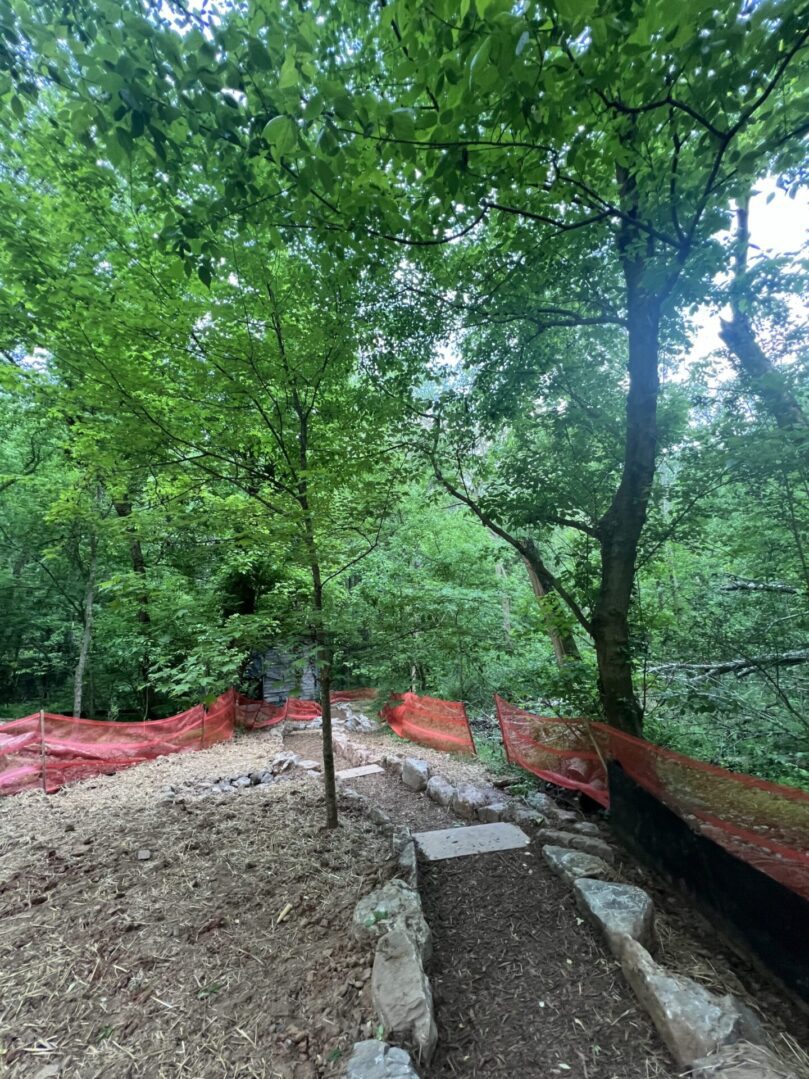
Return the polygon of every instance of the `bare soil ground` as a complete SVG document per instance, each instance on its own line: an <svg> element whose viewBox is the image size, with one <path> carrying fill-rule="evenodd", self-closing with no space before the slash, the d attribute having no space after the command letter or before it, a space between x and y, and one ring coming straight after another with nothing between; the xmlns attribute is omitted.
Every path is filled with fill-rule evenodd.
<svg viewBox="0 0 809 1079"><path fill-rule="evenodd" d="M174 801L162 801L161 788L260 769L281 746L278 734L270 731L196 753L180 754L76 785L48 798L36 791L0 801L0 1073L22 1079L159 1077L306 1079L337 1074L353 1041L374 1034L369 982L372 953L353 939L349 929L354 903L377 883L384 844L378 829L361 816L346 811L338 832L324 831L320 782L297 775L230 795Z"/></svg>

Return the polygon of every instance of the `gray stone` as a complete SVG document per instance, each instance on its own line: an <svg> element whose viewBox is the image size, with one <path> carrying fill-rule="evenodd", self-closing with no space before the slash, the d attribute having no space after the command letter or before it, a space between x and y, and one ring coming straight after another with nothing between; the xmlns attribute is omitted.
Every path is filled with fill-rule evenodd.
<svg viewBox="0 0 809 1079"><path fill-rule="evenodd" d="M548 821L555 825L566 823L574 823L578 821L577 813L561 808L552 797L541 792L533 792L525 796L525 801L528 806L542 814Z"/></svg>
<svg viewBox="0 0 809 1079"><path fill-rule="evenodd" d="M554 801L549 795L539 792L532 792L525 796L524 801L532 808L538 811L548 818L554 817L559 808Z"/></svg>
<svg viewBox="0 0 809 1079"><path fill-rule="evenodd" d="M412 840L412 830L406 825L397 825L394 829L391 839L391 846L394 854L398 855Z"/></svg>
<svg viewBox="0 0 809 1079"><path fill-rule="evenodd" d="M265 770L260 773L260 783L262 784L273 783L274 777L271 771Z"/></svg>
<svg viewBox="0 0 809 1079"><path fill-rule="evenodd" d="M147 849L139 849L136 856L138 861L146 861L152 858L151 851Z"/></svg>
<svg viewBox="0 0 809 1079"><path fill-rule="evenodd" d="M596 823L587 821L583 822L578 821L570 826L570 830L579 834L598 837L601 835L601 829Z"/></svg>
<svg viewBox="0 0 809 1079"><path fill-rule="evenodd" d="M430 799L438 804L446 807L450 806L457 790L445 777L438 775L434 775L429 780L426 787L426 791L427 795Z"/></svg>
<svg viewBox="0 0 809 1079"><path fill-rule="evenodd" d="M414 758L406 758L403 764L401 780L405 786L414 791L419 792L426 789L430 776L430 768L428 762Z"/></svg>
<svg viewBox="0 0 809 1079"><path fill-rule="evenodd" d="M571 848L551 845L547 845L542 848L543 855L551 870L571 884L580 878L604 879L609 880L613 878L613 869L605 862L599 858Z"/></svg>
<svg viewBox="0 0 809 1079"><path fill-rule="evenodd" d="M364 713L360 711L356 711L346 703L341 703L336 709L337 714L333 717L343 724L347 730L366 732L372 732L379 729L379 725Z"/></svg>
<svg viewBox="0 0 809 1079"><path fill-rule="evenodd" d="M553 829L540 829L537 835L542 842L556 846L566 846L586 853L602 859L610 864L614 864L615 858L613 849L605 842L599 838Z"/></svg>
<svg viewBox="0 0 809 1079"><path fill-rule="evenodd" d="M749 1043L738 1043L695 1062L691 1073L692 1079L761 1079L797 1079L797 1073L781 1061L772 1053L766 1049Z"/></svg>
<svg viewBox="0 0 809 1079"><path fill-rule="evenodd" d="M234 788L242 788L251 786L251 781L249 777L250 776L242 775L233 779L231 783Z"/></svg>
<svg viewBox="0 0 809 1079"><path fill-rule="evenodd" d="M393 775L401 778L403 767L403 760L399 757L395 755L386 755L382 758L382 762L385 769Z"/></svg>
<svg viewBox="0 0 809 1079"><path fill-rule="evenodd" d="M304 770L315 770L319 771L321 767L320 762L313 759L299 759L296 763L297 767Z"/></svg>
<svg viewBox="0 0 809 1079"><path fill-rule="evenodd" d="M372 806L369 811L369 816L372 821L384 828L387 827L392 827L393 823L389 815L383 810L376 806Z"/></svg>
<svg viewBox="0 0 809 1079"><path fill-rule="evenodd" d="M497 823L507 818L510 813L510 806L505 802L494 802L478 808L477 815L479 820L484 823Z"/></svg>
<svg viewBox="0 0 809 1079"><path fill-rule="evenodd" d="M230 782L226 781L220 781L212 786L212 791L216 793L233 793L234 789Z"/></svg>
<svg viewBox="0 0 809 1079"><path fill-rule="evenodd" d="M405 1050L375 1039L355 1043L351 1056L346 1064L345 1079L418 1079L417 1073L413 1068L410 1056Z"/></svg>
<svg viewBox="0 0 809 1079"><path fill-rule="evenodd" d="M340 770L335 773L336 778L342 780L358 778L374 774L384 774L384 769L380 766L376 764L369 764Z"/></svg>
<svg viewBox="0 0 809 1079"><path fill-rule="evenodd" d="M277 775L286 771L296 764L300 758L299 755L291 751L283 751L275 756L270 763L269 767L272 772Z"/></svg>
<svg viewBox="0 0 809 1079"><path fill-rule="evenodd" d="M533 809L518 808L513 811L512 818L515 824L522 827L529 828L539 828L544 824L545 820L541 814Z"/></svg>
<svg viewBox="0 0 809 1079"><path fill-rule="evenodd" d="M646 892L633 885L610 883L598 880L582 878L575 881L574 890L578 904L586 917L603 931L611 951L620 959L625 938L629 936L649 949L653 941L654 911L653 902Z"/></svg>
<svg viewBox="0 0 809 1079"><path fill-rule="evenodd" d="M457 815L467 819L473 819L480 808L488 803L489 798L485 792L471 784L462 784L457 790L451 802L451 808Z"/></svg>
<svg viewBox="0 0 809 1079"><path fill-rule="evenodd" d="M543 814L551 824L557 827L562 826L571 826L579 821L579 817L575 812L564 809L550 796L541 792L532 792L523 798L527 805Z"/></svg>
<svg viewBox="0 0 809 1079"><path fill-rule="evenodd" d="M251 785L257 786L262 782L261 777L261 773L257 771L250 772L248 777L250 781Z"/></svg>
<svg viewBox="0 0 809 1079"><path fill-rule="evenodd" d="M745 1040L757 1042L763 1035L753 1014L731 995L720 997L688 978L671 973L655 962L643 946L630 938L625 938L621 958L623 972L639 1001L649 1013L662 1038L680 1067L689 1068L698 1060L726 1046Z"/></svg>
<svg viewBox="0 0 809 1079"><path fill-rule="evenodd" d="M400 877L413 888L417 888L418 878L418 872L417 853L414 840L412 838L398 854L397 867L397 871Z"/></svg>
<svg viewBox="0 0 809 1079"><path fill-rule="evenodd" d="M520 848L529 845L530 838L519 828L507 823L492 823L450 828L414 834L414 838L422 854L430 861L435 861L458 857Z"/></svg>
<svg viewBox="0 0 809 1079"><path fill-rule="evenodd" d="M386 1033L402 1039L416 1048L422 1063L428 1064L434 1051L437 1039L437 1030L434 1017L432 993L417 946L412 938L400 929L394 929L382 936L377 945L372 974L372 999Z"/></svg>
<svg viewBox="0 0 809 1079"><path fill-rule="evenodd" d="M354 934L360 940L376 939L393 930L404 932L413 940L424 963L431 957L432 939L430 929L424 917L418 892L402 880L393 879L360 900L355 907L352 923Z"/></svg>

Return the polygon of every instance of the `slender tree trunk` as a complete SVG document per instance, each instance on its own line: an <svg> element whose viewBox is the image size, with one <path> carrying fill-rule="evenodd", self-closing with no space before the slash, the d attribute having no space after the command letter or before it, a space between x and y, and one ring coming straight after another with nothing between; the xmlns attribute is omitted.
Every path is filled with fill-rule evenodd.
<svg viewBox="0 0 809 1079"><path fill-rule="evenodd" d="M506 584L508 576L505 566L501 562L497 562L495 566L496 577L502 582L501 601L503 634L505 649L510 653L513 649L512 635L511 612L510 601Z"/></svg>
<svg viewBox="0 0 809 1079"><path fill-rule="evenodd" d="M298 500L303 517L305 543L309 558L316 621L314 637L317 645L321 696L323 773L327 828L337 828L338 820L330 696L333 661L333 648L325 623L323 585L313 518L309 498L308 483L306 479L308 464L308 420L295 392L294 402L299 421L300 436L299 443L299 457L301 473L298 483Z"/></svg>
<svg viewBox="0 0 809 1079"><path fill-rule="evenodd" d="M579 660L581 656L572 633L568 630L561 630L550 620L546 618L546 628L558 665L563 666L568 660ZM534 594L539 601L554 592L553 582L548 580L538 563L538 558L530 560L523 555L523 561L526 567ZM536 550L533 540L529 539L523 541L525 549L535 554Z"/></svg>
<svg viewBox="0 0 809 1079"><path fill-rule="evenodd" d="M809 428L809 419L787 385L780 371L766 355L756 339L747 312L748 301L747 264L749 245L749 194L739 201L737 208L733 283L731 287L731 320L721 320L720 337L731 353L738 369L782 429Z"/></svg>
<svg viewBox="0 0 809 1079"><path fill-rule="evenodd" d="M644 290L645 260L625 251L623 266L627 292L629 393L627 398L625 448L621 480L611 505L600 521L597 528L601 550L601 574L600 585L591 620L599 673L599 694L604 718L610 725L638 736L642 734L643 711L634 691L629 636L629 616L638 544L645 521L655 472L657 441L657 420L660 300ZM625 239L627 249L639 240L630 233Z"/></svg>
<svg viewBox="0 0 809 1079"><path fill-rule="evenodd" d="M90 557L87 582L85 594L83 628L79 653L74 676L74 687L73 718L81 717L84 676L92 638L93 608L95 589L96 561L96 536L90 536Z"/></svg>
<svg viewBox="0 0 809 1079"><path fill-rule="evenodd" d="M319 672L321 696L323 772L326 810L326 824L328 828L337 828L338 818L332 728L331 703L330 699L333 659L333 651L329 637L323 622L322 586L320 584L320 569L316 562L312 564L313 585L315 597L315 608L319 616L319 622L316 632L319 657Z"/></svg>
<svg viewBox="0 0 809 1079"><path fill-rule="evenodd" d="M144 637L148 638L148 628L151 623L148 592L146 586L146 564L141 545L136 533L129 521L126 528L130 539L130 557L133 570L142 581L142 589L137 598L138 604L137 621L143 627ZM146 638L140 664L140 671L142 686L142 706L144 719L149 717L151 709L151 676L148 643ZM132 503L128 500L112 502L118 518L126 519L132 516Z"/></svg>

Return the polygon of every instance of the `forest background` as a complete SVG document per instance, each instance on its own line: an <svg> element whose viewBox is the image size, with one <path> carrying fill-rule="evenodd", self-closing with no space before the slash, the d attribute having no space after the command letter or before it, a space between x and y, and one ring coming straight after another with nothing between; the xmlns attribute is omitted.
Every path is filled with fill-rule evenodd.
<svg viewBox="0 0 809 1079"><path fill-rule="evenodd" d="M809 414L807 405L806 232L796 211L793 234L774 250L755 229L767 200L806 207L809 10L793 3L523 2L281 4L264 0L214 4L0 1L0 611L0 703L6 717L45 708L113 719L168 714L235 684L251 689L250 661L275 641L312 648L328 687L370 685L465 700L473 714L491 712L492 692L545 714L590 716L717 764L809 788ZM707 326L720 330L717 349L702 348Z"/></svg>

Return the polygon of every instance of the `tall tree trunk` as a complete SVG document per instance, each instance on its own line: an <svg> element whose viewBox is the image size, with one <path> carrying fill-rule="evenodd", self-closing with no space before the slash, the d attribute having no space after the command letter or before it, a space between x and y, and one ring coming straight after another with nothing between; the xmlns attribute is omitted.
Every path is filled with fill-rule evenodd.
<svg viewBox="0 0 809 1079"><path fill-rule="evenodd" d="M146 586L146 565L141 545L133 526L128 520L126 528L130 539L130 557L133 570L142 581L142 589L137 598L138 603L137 620L144 629L144 636L148 637L148 627L151 623L148 592ZM144 647L140 664L140 671L142 686L142 706L144 719L149 717L152 702L150 666L148 640L144 640ZM119 518L126 519L132 516L132 503L126 499L121 501L114 501L113 506Z"/></svg>
<svg viewBox="0 0 809 1079"><path fill-rule="evenodd" d="M629 640L629 616L638 544L645 521L655 472L657 441L657 420L660 300L646 291L644 285L645 260L635 254L639 238L630 224L622 241L623 267L627 295L629 388L626 407L626 428L624 458L620 483L612 502L597 527L601 551L601 572L600 585L591 620L591 628L596 650L599 678L599 696L605 721L616 728L638 736L642 734L643 711L634 691Z"/></svg>
<svg viewBox="0 0 809 1079"><path fill-rule="evenodd" d="M81 717L84 676L92 638L93 610L97 554L97 546L96 539L93 534L90 539L90 557L84 603L84 614L82 635L79 653L74 676L73 718Z"/></svg>
<svg viewBox="0 0 809 1079"><path fill-rule="evenodd" d="M552 645L557 662L562 667L568 660L579 660L581 656L572 633L568 630L560 630L550 619L546 619L546 629ZM555 591L553 584L542 571L535 545L532 539L525 539L523 543L524 548L535 556L531 560L523 555L523 561L526 567L533 592L539 601Z"/></svg>
<svg viewBox="0 0 809 1079"><path fill-rule="evenodd" d="M734 358L736 367L746 378L754 392L761 399L781 429L809 428L809 418L791 392L780 371L766 355L756 339L746 310L748 298L747 265L749 246L749 194L740 200L737 206L733 280L730 292L731 320L721 320L720 337Z"/></svg>

